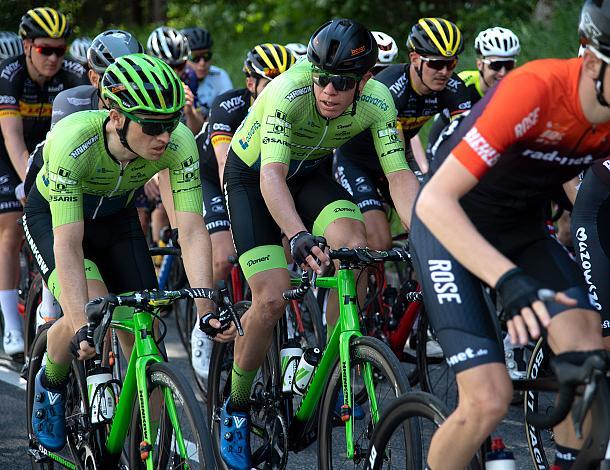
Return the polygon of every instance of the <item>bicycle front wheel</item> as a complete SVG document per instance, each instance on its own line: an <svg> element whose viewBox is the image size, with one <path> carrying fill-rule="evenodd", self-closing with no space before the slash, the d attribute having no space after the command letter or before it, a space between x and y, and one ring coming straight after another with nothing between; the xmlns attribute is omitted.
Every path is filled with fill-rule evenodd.
<svg viewBox="0 0 610 470"><path fill-rule="evenodd" d="M354 405L352 414L353 430L354 456L350 459L346 454L347 443L346 432L338 414L341 386L340 362L336 364L328 381L321 407L318 426L319 438L319 465L321 469L343 468L348 465L354 468L365 468L367 455L373 431L379 422L379 418L394 399L409 391L408 380L398 360L389 347L376 338L368 337L353 338L350 347L350 366L349 377ZM393 468L419 468L422 461L419 430L416 422L403 422L392 441ZM365 370L368 366L372 369L374 399L365 384ZM374 403L378 408L375 414Z"/></svg>
<svg viewBox="0 0 610 470"><path fill-rule="evenodd" d="M154 442L150 443L150 454L148 458L152 460L152 468L159 469L189 468L194 469L215 469L214 460L207 423L191 387L185 378L175 368L173 364L163 363L156 363L149 366L147 371L148 391L151 419L151 423L146 423L153 430L152 434ZM135 406L132 417L130 439L130 468L147 468L143 458L147 456L141 452L142 434L142 425L139 406Z"/></svg>

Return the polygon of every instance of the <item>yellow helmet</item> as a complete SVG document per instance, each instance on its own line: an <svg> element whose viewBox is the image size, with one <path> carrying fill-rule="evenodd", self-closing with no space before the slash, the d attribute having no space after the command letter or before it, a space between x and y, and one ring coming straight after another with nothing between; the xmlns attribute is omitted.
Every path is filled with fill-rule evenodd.
<svg viewBox="0 0 610 470"><path fill-rule="evenodd" d="M52 38L67 38L70 33L70 25L65 15L54 9L47 7L39 7L28 10L23 16L20 23L19 32L20 36L24 39L28 38L31 39L43 37Z"/></svg>
<svg viewBox="0 0 610 470"><path fill-rule="evenodd" d="M286 71L295 61L294 57L291 52L282 45L270 43L256 45L256 46L248 52L243 69L248 76L256 76L264 78L271 79Z"/></svg>
<svg viewBox="0 0 610 470"><path fill-rule="evenodd" d="M457 26L453 23L442 18L421 18L412 28L406 44L410 51L414 51L420 54L446 57L450 57L458 55L462 52L464 47L462 34Z"/></svg>

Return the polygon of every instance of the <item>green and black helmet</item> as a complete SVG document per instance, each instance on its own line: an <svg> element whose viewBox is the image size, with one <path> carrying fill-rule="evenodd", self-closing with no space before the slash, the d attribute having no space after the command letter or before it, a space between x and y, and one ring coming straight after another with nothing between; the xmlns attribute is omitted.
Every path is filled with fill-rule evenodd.
<svg viewBox="0 0 610 470"><path fill-rule="evenodd" d="M137 53L120 57L106 69L101 82L101 96L113 104L120 110L131 113L136 112L146 114L175 114L181 111L184 106L185 98L182 82L170 66L159 59L145 54Z"/></svg>

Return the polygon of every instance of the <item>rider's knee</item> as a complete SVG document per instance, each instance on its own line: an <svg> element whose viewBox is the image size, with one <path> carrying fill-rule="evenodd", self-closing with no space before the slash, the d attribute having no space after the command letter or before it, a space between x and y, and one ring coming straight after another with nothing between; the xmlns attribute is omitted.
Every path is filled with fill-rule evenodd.
<svg viewBox="0 0 610 470"><path fill-rule="evenodd" d="M278 296L271 293L264 293L253 298L253 302L260 320L269 328L273 329L278 321L284 313L286 303L281 296L281 292Z"/></svg>
<svg viewBox="0 0 610 470"><path fill-rule="evenodd" d="M332 238L328 240L329 244L333 247L362 248L367 246L366 234L363 223L354 223L348 230L344 230L339 233L334 233Z"/></svg>
<svg viewBox="0 0 610 470"><path fill-rule="evenodd" d="M227 278L232 268L232 264L228 262L228 257L224 256L219 256L213 255L213 276L215 280L221 280Z"/></svg>
<svg viewBox="0 0 610 470"><path fill-rule="evenodd" d="M367 245L370 249L377 250L388 250L392 248L392 238L390 233L381 232L377 231L367 231Z"/></svg>
<svg viewBox="0 0 610 470"><path fill-rule="evenodd" d="M459 407L466 417L480 423L482 427L495 426L507 414L512 398L512 387L501 384L492 384L494 383L479 387L471 393L461 393Z"/></svg>

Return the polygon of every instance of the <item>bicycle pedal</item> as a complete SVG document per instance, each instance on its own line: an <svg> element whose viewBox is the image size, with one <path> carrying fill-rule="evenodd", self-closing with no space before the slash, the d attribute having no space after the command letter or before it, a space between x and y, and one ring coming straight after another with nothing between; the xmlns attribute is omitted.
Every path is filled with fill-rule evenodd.
<svg viewBox="0 0 610 470"><path fill-rule="evenodd" d="M352 412L350 407L346 404L342 405L341 406L341 414L340 414L342 422L346 422L351 418Z"/></svg>
<svg viewBox="0 0 610 470"><path fill-rule="evenodd" d="M139 448L140 452L140 457L142 461L146 461L148 458L152 449L152 445L151 445L145 441L141 441Z"/></svg>
<svg viewBox="0 0 610 470"><path fill-rule="evenodd" d="M35 440L31 439L29 445L27 452L32 459L33 457L35 463L43 463L49 460L47 455L42 451L40 449Z"/></svg>

